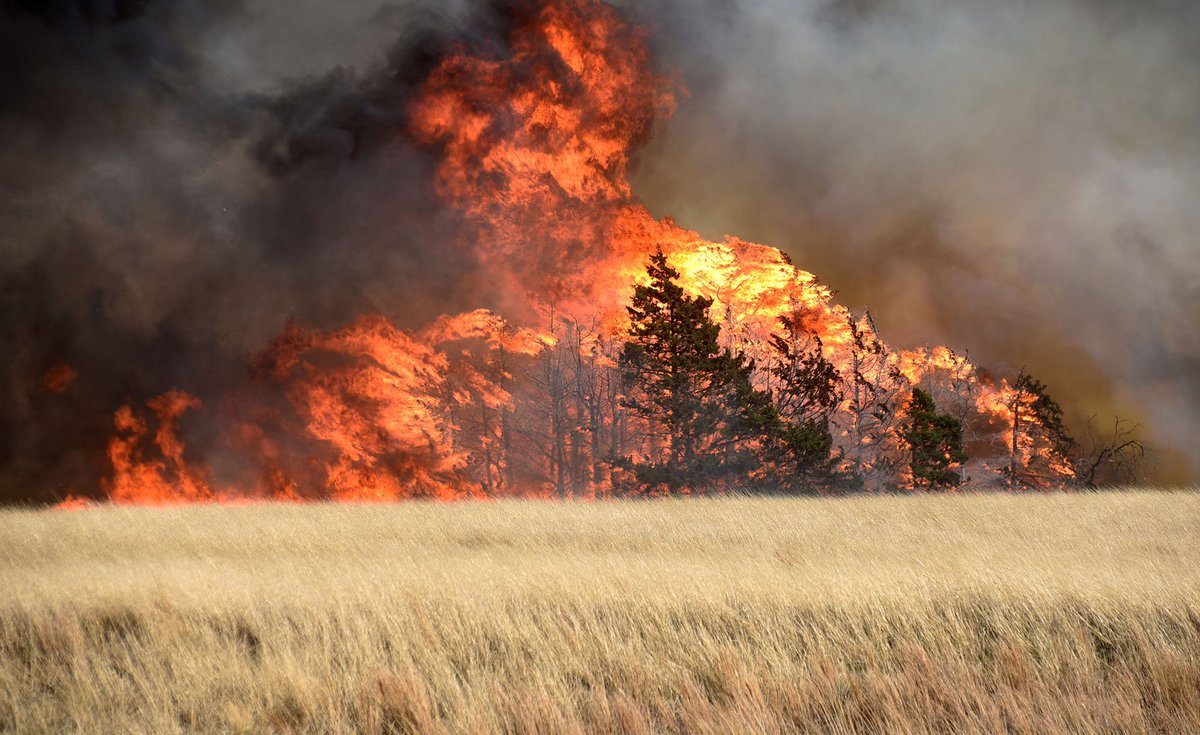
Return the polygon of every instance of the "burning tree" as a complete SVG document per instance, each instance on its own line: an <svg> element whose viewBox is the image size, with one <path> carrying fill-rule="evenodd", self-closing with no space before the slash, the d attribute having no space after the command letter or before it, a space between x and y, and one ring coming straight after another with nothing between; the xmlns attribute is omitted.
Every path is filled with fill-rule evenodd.
<svg viewBox="0 0 1200 735"><path fill-rule="evenodd" d="M841 377L836 367L825 355L821 337L806 330L799 319L785 316L780 319L784 331L771 337L771 345L776 355L770 366L771 391L778 416L775 425L771 427L769 446L777 480L785 488L811 489L833 485L838 479L837 469L842 454L833 452L832 417L842 399Z"/></svg>
<svg viewBox="0 0 1200 735"><path fill-rule="evenodd" d="M899 368L895 356L889 351L879 335L871 316L868 312L861 320L848 317L849 338L846 353L844 400L838 415L847 463L847 470L855 481L870 489L877 490L897 486L903 461L899 432L899 401L908 384Z"/></svg>
<svg viewBox="0 0 1200 735"><path fill-rule="evenodd" d="M1003 400L1003 405L1010 417L1009 448L1008 464L1001 471L1010 489L1045 487L1075 481L1074 456L1076 444L1063 423L1061 407L1049 394L1045 385L1022 370Z"/></svg>
<svg viewBox="0 0 1200 735"><path fill-rule="evenodd" d="M521 429L522 437L532 445L532 453L542 456L546 470L544 479L557 497L592 497L605 491L610 458L620 455L623 444L623 410L620 404L620 377L615 357L616 340L605 336L594 320L587 324L552 312L550 316L550 344L543 349L527 377L532 387L523 397L526 418Z"/></svg>

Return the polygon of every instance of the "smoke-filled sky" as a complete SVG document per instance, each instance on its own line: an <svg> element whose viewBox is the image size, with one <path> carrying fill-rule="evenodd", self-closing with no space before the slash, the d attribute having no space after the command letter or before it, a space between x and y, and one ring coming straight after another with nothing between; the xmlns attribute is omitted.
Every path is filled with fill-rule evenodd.
<svg viewBox="0 0 1200 735"><path fill-rule="evenodd" d="M1000 372L1027 368L1046 382L1077 422L1093 412L1133 416L1150 426L1166 481L1200 480L1200 209L1193 205L1200 178L1200 7L1191 2L866 0L708 2L657 0L625 4L634 19L649 26L659 65L676 73L689 93L639 158L635 188L653 210L713 238L728 233L780 247L838 291L843 304L870 308L893 344L948 343ZM462 296L487 280L446 235L452 228L432 193L430 156L402 139L405 103L442 37L494 37L498 20L482 3L281 0L7 2L0 6L0 282L1 496L51 497L96 459L116 401L184 384L199 392L234 373L292 317L326 327L371 308L412 327L443 311L489 305ZM85 373L67 403L28 389L60 359Z"/></svg>
<svg viewBox="0 0 1200 735"><path fill-rule="evenodd" d="M1191 2L886 0L798 3L778 1L741 3L732 11L720 3L663 3L652 12L662 60L682 69L692 94L647 151L637 185L652 208L712 236L727 232L781 247L839 291L844 304L872 308L886 337L900 344L934 341L965 348L983 365L1014 371L1026 367L1047 382L1079 426L1092 411L1108 422L1114 411L1147 423L1160 449L1175 448L1178 456L1159 456L1164 479L1200 479L1200 206L1200 5Z"/></svg>

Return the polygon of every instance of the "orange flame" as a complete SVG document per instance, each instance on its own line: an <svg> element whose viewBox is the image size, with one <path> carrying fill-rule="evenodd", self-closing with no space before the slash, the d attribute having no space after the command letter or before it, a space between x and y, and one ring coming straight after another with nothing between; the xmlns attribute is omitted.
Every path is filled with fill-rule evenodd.
<svg viewBox="0 0 1200 735"><path fill-rule="evenodd" d="M158 426L152 441L162 458L146 458L143 443L149 427L128 405L121 407L114 416L114 424L118 433L109 440L108 455L113 468L113 476L103 486L110 500L117 503L159 505L183 502L200 502L212 499L212 492L200 472L189 465L183 457L184 447L177 434L178 419L186 412L200 407L199 399L181 391L173 390L148 401L147 405L156 415Z"/></svg>

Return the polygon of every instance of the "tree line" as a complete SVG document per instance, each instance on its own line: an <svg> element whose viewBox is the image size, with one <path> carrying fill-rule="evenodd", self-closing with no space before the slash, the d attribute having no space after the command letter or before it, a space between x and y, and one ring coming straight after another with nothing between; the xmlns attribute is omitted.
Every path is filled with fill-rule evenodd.
<svg viewBox="0 0 1200 735"><path fill-rule="evenodd" d="M1005 391L992 391L995 410L980 410L983 380L966 358L955 355L914 383L905 376L867 317L848 320L845 343L830 351L800 315L781 318L777 330L752 355L732 344L712 317L713 299L687 293L667 257L660 251L649 258L646 283L634 286L625 334L609 335L597 324L552 317L553 343L533 357L490 350L470 364L450 390L471 391L475 370L506 392L505 402L478 395L471 413L454 417L458 439L474 458L473 471L486 493L503 495L539 485L562 497L597 494L642 495L742 491L798 493L953 489L967 484L1005 486L1012 490L1074 484L1091 486L1135 480L1145 453L1136 424L1118 419L1112 431L1103 434L1090 425L1086 443L1076 442L1064 423L1062 409L1041 382L1022 371Z"/></svg>

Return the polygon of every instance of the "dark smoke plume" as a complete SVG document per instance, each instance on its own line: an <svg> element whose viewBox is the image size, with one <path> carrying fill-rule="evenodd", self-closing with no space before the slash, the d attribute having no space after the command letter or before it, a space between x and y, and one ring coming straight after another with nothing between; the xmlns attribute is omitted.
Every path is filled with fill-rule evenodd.
<svg viewBox="0 0 1200 735"><path fill-rule="evenodd" d="M429 155L404 141L404 105L449 27L496 35L480 18L457 24L430 8L399 10L378 3L337 10L322 3L80 2L6 3L0 18L0 63L5 81L0 93L0 185L6 194L0 202L0 350L6 357L0 369L0 499L56 500L70 491L94 492L115 407L180 385L208 400L244 377L246 362L292 318L318 327L341 324L363 311L378 311L399 323L420 325L445 310L464 308L452 300L472 278L471 255L446 246L456 241L432 191ZM44 390L44 375L64 363L79 375L64 392Z"/></svg>

